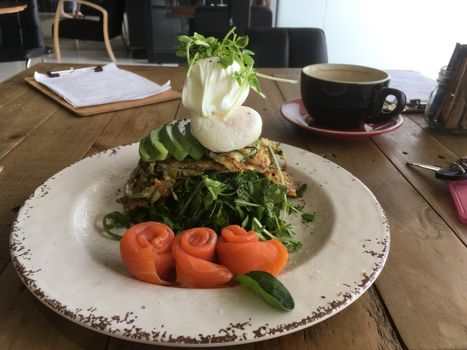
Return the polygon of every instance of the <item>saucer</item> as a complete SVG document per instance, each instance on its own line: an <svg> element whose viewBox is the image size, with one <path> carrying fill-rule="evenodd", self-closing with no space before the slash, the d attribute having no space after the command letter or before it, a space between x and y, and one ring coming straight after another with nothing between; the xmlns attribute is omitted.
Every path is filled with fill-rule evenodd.
<svg viewBox="0 0 467 350"><path fill-rule="evenodd" d="M293 124L313 133L339 139L355 140L360 139L364 139L392 131L400 127L403 123L403 119L401 115L387 121L378 123L366 123L354 129L342 130L328 128L315 122L309 115L304 106L301 98L295 98L284 103L281 107L281 113L285 119Z"/></svg>

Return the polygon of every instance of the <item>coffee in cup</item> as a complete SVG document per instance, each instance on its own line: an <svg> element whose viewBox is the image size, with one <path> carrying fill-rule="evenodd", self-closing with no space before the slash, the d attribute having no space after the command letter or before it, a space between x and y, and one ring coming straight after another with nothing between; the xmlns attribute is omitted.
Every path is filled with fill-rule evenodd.
<svg viewBox="0 0 467 350"><path fill-rule="evenodd" d="M384 71L364 66L341 64L315 64L304 67L301 72L301 96L306 109L315 122L329 128L342 129L353 129L365 123L377 123L389 120L402 112L406 103L406 96L402 91L389 87L390 75ZM394 96L397 101L396 107L392 110L383 109L387 96Z"/></svg>

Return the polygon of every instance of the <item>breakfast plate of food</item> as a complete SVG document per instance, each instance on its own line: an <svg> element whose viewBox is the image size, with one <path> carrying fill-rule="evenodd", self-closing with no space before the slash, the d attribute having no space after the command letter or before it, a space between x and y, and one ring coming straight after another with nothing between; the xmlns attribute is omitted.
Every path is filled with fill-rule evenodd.
<svg viewBox="0 0 467 350"><path fill-rule="evenodd" d="M257 111L242 105L250 88L261 94L246 39L230 32L223 41L202 36L182 37L180 55L186 57L189 65L182 98L190 118L173 121L152 130L137 143L117 147L83 159L52 176L31 195L19 212L10 239L10 248L13 264L24 284L40 301L61 315L85 327L112 336L149 344L185 346L223 346L254 342L289 334L325 320L347 307L367 290L381 272L389 252L389 228L383 210L374 196L363 183L335 163L302 149L261 137L262 121Z"/></svg>

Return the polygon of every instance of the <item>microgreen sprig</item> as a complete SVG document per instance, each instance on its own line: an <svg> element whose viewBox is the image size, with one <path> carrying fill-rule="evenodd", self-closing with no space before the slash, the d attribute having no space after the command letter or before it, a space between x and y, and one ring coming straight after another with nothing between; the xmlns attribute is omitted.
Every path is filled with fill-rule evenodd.
<svg viewBox="0 0 467 350"><path fill-rule="evenodd" d="M179 57L185 57L189 66L188 75L189 75L193 66L199 60L212 57L218 57L218 62L224 69L236 62L240 65L240 70L234 73L234 77L240 86L247 84L255 91L263 97L265 96L262 92L258 77L297 84L296 80L283 79L269 76L258 73L254 67L254 53L246 48L249 42L248 36L240 36L235 33L235 27L233 27L221 41L213 37L205 37L197 32L192 36L182 35L177 37L181 44L176 53Z"/></svg>

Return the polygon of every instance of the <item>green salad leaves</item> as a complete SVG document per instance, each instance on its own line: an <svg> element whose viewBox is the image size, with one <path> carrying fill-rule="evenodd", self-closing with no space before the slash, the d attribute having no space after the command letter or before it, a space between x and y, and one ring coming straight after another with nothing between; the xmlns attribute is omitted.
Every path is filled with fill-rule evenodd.
<svg viewBox="0 0 467 350"><path fill-rule="evenodd" d="M289 251L297 251L301 246L301 242L294 238L294 233L290 224L285 221L283 210L287 214L291 212L301 212L302 208L296 205L290 200L284 201L286 193L286 187L271 182L261 174L250 172L242 173L221 173L189 177L176 182L171 194L164 200L156 201L152 207L137 207L126 214L133 224L146 221L158 221L169 225L176 233L190 227L208 226L218 232L225 226L235 223L239 224L248 230L252 229L256 231L260 238L264 240L274 238L282 242ZM113 232L111 224L116 214L111 212L112 218L104 218L106 232ZM120 227L122 223L116 222Z"/></svg>

